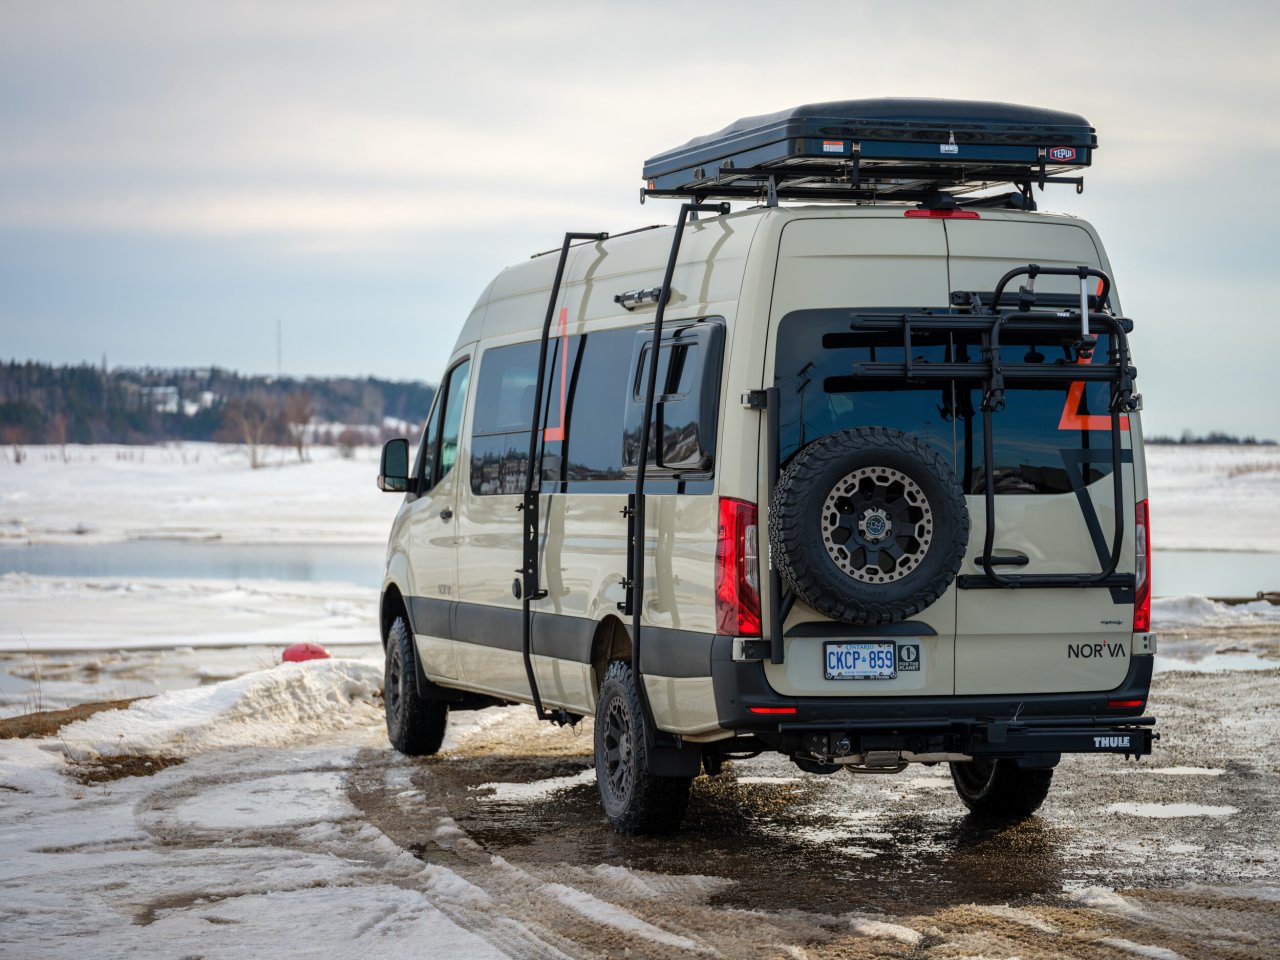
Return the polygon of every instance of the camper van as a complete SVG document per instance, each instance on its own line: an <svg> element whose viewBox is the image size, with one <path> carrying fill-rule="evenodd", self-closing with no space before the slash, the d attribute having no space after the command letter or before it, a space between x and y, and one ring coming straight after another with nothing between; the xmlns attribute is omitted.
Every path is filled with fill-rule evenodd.
<svg viewBox="0 0 1280 960"><path fill-rule="evenodd" d="M1040 807L1062 754L1150 754L1155 720L1145 712L1157 641L1150 629L1150 528L1131 331L1100 236L1081 218L1037 210L1037 196L1080 189L1098 143L1093 128L1075 114L993 102L885 99L825 103L749 118L648 160L641 199L674 201L675 224L619 234L568 232L560 247L499 272L464 321L413 455L405 438L386 443L377 485L404 498L391 530L380 602L389 741L408 756L437 752L451 711L520 702L556 724L593 718L596 774L605 815L619 833L667 833L679 827L694 776L719 773L725 761L775 750L812 775L898 773L913 763L949 764L959 798L976 816L1020 818Z"/></svg>

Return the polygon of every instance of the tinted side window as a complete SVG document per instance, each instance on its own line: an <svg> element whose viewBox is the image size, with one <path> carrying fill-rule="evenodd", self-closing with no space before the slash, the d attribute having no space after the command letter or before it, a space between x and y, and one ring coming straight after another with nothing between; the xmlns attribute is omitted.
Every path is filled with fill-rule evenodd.
<svg viewBox="0 0 1280 960"><path fill-rule="evenodd" d="M462 419L469 376L469 361L463 361L450 372L447 383L442 389L444 396L444 403L441 419L440 437L432 485L437 484L450 472L456 460Z"/></svg>
<svg viewBox="0 0 1280 960"><path fill-rule="evenodd" d="M520 494L524 488L539 346L537 340L487 349L482 356L478 382L476 407L472 425L471 454L471 489L475 495ZM558 341L554 340L548 344L547 362L549 371L556 364ZM553 415L549 421L545 404L555 392L548 390L544 399L544 423L553 428L558 425Z"/></svg>
<svg viewBox="0 0 1280 960"><path fill-rule="evenodd" d="M649 464L659 473L671 475L710 474L714 461L724 329L718 321L696 323L674 331L670 338L664 336L659 352L655 394L654 420L651 429ZM633 473L638 460L640 432L649 368L652 359L652 340L641 334L630 380L624 465Z"/></svg>
<svg viewBox="0 0 1280 960"><path fill-rule="evenodd" d="M564 397L563 428L559 440L554 430L549 430L544 451L544 479L569 482L622 482L623 438L629 367L635 335L633 328L598 332L570 338L566 362L556 364L551 381L548 424L560 424L560 396ZM561 392L562 375L567 375L567 383Z"/></svg>
<svg viewBox="0 0 1280 960"><path fill-rule="evenodd" d="M483 436L521 431L528 432L536 383L536 371L539 343L535 341L490 349L483 354L477 387L476 404L472 431L474 436ZM548 357L553 357L556 341L549 343Z"/></svg>
<svg viewBox="0 0 1280 960"><path fill-rule="evenodd" d="M414 473L418 481L418 490L427 490L432 484L432 477L435 458L435 450L438 438L438 417L441 400L441 392L437 391L423 428L423 432Z"/></svg>

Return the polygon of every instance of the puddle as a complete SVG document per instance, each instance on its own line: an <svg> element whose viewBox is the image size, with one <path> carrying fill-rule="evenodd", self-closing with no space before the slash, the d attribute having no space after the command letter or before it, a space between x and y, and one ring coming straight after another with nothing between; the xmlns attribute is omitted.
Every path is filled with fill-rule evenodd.
<svg viewBox="0 0 1280 960"><path fill-rule="evenodd" d="M1247 672L1280 670L1280 661L1273 658L1265 658L1256 654L1243 652L1212 654L1195 660L1159 655L1155 658L1155 673L1176 672L1222 673L1231 672Z"/></svg>
<svg viewBox="0 0 1280 960"><path fill-rule="evenodd" d="M733 882L714 895L711 903L746 909L896 910L906 898L914 904L942 905L962 898L995 901L1060 890L1063 882L1062 832L1037 817L1015 825L989 825L967 815L957 799L931 789L951 781L924 777L900 791L838 775L831 778L793 777L760 771L737 780L732 773L694 781L688 813L678 838L622 837L613 832L603 817L591 768L567 775L561 767L553 779L515 784L495 784L492 772L477 784L495 790L490 796L466 786L452 796L468 801L453 813L458 827L490 853L523 865L603 865L668 875L698 874L732 878ZM1010 870L1010 857L1020 865Z"/></svg>

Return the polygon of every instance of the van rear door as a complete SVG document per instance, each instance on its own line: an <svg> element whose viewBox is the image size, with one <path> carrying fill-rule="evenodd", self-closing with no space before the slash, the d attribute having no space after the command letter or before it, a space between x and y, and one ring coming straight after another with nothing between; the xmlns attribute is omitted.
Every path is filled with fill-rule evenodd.
<svg viewBox="0 0 1280 960"><path fill-rule="evenodd" d="M993 555L1005 561L995 569L1008 575L1097 573L1107 562L1116 525L1107 385L1075 383L1070 388L1008 389L1004 409L993 414L996 533ZM955 694L989 694L1107 690L1118 686L1128 671L1133 610L1132 590L1121 588L990 588L958 590ZM951 290L990 292L1007 270L1033 262L1049 267L1087 265L1107 269L1102 252L1086 227L1067 221L1000 219L984 213L982 220L947 220L945 225ZM980 387L957 383L957 460L971 519L970 543L960 577L980 575L985 535L985 471ZM1134 475L1127 417L1122 416L1125 541L1119 571L1133 572ZM1075 363L1064 348L1013 340L1001 349L1011 362ZM1036 293L1079 293L1078 279L1043 276L1036 281ZM1095 354L1105 356L1105 337Z"/></svg>
<svg viewBox="0 0 1280 960"><path fill-rule="evenodd" d="M940 220L904 217L896 210L885 214L796 219L786 224L781 233L770 317L770 351L765 382L779 388L779 444L782 464L806 443L843 428L879 425L906 431L937 450L948 464L955 462L954 429L945 411L949 408L950 385L848 385L855 362L903 359L901 339L853 333L849 320L851 310L947 308L949 294L945 236ZM785 663L765 663L768 682L777 693L795 696L858 696L950 695L953 691L953 654L956 587L952 585L938 600L910 620L885 626L856 626L827 619L798 601L785 624ZM912 668L900 670L895 678L858 681L824 678L824 643L834 640L880 640L891 636L912 649ZM947 358L947 338L919 337L915 356L936 363ZM761 462L768 462L762 431ZM769 502L763 485L759 502Z"/></svg>

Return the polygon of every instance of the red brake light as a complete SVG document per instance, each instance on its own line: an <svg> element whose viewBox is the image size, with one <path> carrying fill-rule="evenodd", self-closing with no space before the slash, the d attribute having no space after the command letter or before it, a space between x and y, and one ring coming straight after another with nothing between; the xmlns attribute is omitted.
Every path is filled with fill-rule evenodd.
<svg viewBox="0 0 1280 960"><path fill-rule="evenodd" d="M797 707L748 707L750 713L764 715L793 715L797 713Z"/></svg>
<svg viewBox="0 0 1280 960"><path fill-rule="evenodd" d="M980 219L980 215L977 211L964 209L921 209L913 208L905 211L904 216L911 218L939 218L962 219Z"/></svg>
<svg viewBox="0 0 1280 960"><path fill-rule="evenodd" d="M1108 709L1117 709L1142 708L1145 701L1142 699L1131 699L1129 700L1108 700Z"/></svg>
<svg viewBox="0 0 1280 960"><path fill-rule="evenodd" d="M716 556L715 581L717 632L722 635L759 637L761 633L759 586L759 563L757 509L753 503L722 497L719 502L719 527Z"/></svg>
<svg viewBox="0 0 1280 960"><path fill-rule="evenodd" d="M1137 503L1135 514L1136 527L1135 531L1136 551L1134 612L1133 628L1135 632L1148 632L1151 628L1151 580L1150 575L1151 549L1148 499Z"/></svg>

